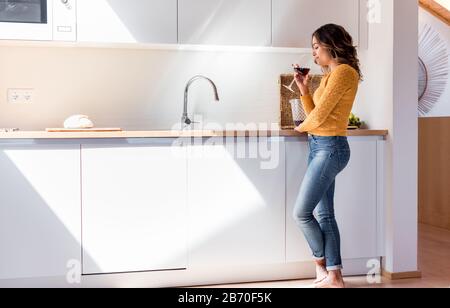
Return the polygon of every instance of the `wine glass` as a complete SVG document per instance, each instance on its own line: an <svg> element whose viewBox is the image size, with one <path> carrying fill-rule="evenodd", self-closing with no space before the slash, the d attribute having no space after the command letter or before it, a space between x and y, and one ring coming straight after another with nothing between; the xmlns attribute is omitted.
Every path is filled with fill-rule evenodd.
<svg viewBox="0 0 450 308"><path fill-rule="evenodd" d="M301 74L299 75L306 76L310 72L310 68L301 67L297 66L293 66L295 72ZM283 85L284 87L293 93L295 93L295 92L292 88L296 80L295 75L292 81L289 86Z"/></svg>

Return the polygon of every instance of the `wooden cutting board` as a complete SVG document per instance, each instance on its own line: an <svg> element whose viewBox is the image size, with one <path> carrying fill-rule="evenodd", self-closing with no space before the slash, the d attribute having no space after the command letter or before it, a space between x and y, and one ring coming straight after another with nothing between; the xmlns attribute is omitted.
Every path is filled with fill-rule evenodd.
<svg viewBox="0 0 450 308"><path fill-rule="evenodd" d="M291 106L289 102L292 99L296 99L300 98L300 91L298 87L294 84L292 88L295 92L292 92L284 87L283 85L289 86L293 80L294 76L293 74L281 74L279 79L280 97L280 114L279 118L280 122L280 129L294 129L295 127L293 120ZM310 93L313 94L320 85L323 76L311 74L311 80L309 86Z"/></svg>
<svg viewBox="0 0 450 308"><path fill-rule="evenodd" d="M79 129L75 129L57 128L47 128L46 131L49 132L119 132L123 130L120 128L99 128Z"/></svg>

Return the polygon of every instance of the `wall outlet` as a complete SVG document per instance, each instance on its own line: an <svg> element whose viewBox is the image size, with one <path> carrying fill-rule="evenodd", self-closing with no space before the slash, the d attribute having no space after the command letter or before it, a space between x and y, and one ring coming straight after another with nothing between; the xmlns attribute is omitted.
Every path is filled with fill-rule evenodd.
<svg viewBox="0 0 450 308"><path fill-rule="evenodd" d="M34 89L8 89L7 93L8 99L8 103L20 104L24 104L33 103Z"/></svg>

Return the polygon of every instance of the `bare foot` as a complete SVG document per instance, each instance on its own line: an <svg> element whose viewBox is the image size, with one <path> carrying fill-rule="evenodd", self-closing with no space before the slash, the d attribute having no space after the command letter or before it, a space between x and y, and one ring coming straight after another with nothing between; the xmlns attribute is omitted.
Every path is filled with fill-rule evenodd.
<svg viewBox="0 0 450 308"><path fill-rule="evenodd" d="M317 264L316 265L316 279L314 282L314 284L317 284L325 280L328 276L328 272L325 266Z"/></svg>
<svg viewBox="0 0 450 308"><path fill-rule="evenodd" d="M315 285L315 288L345 288L345 284L343 279L333 279L328 276L321 282Z"/></svg>

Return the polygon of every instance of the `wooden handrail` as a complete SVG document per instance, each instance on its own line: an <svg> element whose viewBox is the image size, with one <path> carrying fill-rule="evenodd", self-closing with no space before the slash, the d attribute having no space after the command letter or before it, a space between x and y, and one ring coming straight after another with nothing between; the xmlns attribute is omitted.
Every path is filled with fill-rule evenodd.
<svg viewBox="0 0 450 308"><path fill-rule="evenodd" d="M450 11L435 1L433 0L419 0L419 3L421 7L429 12L450 26Z"/></svg>

